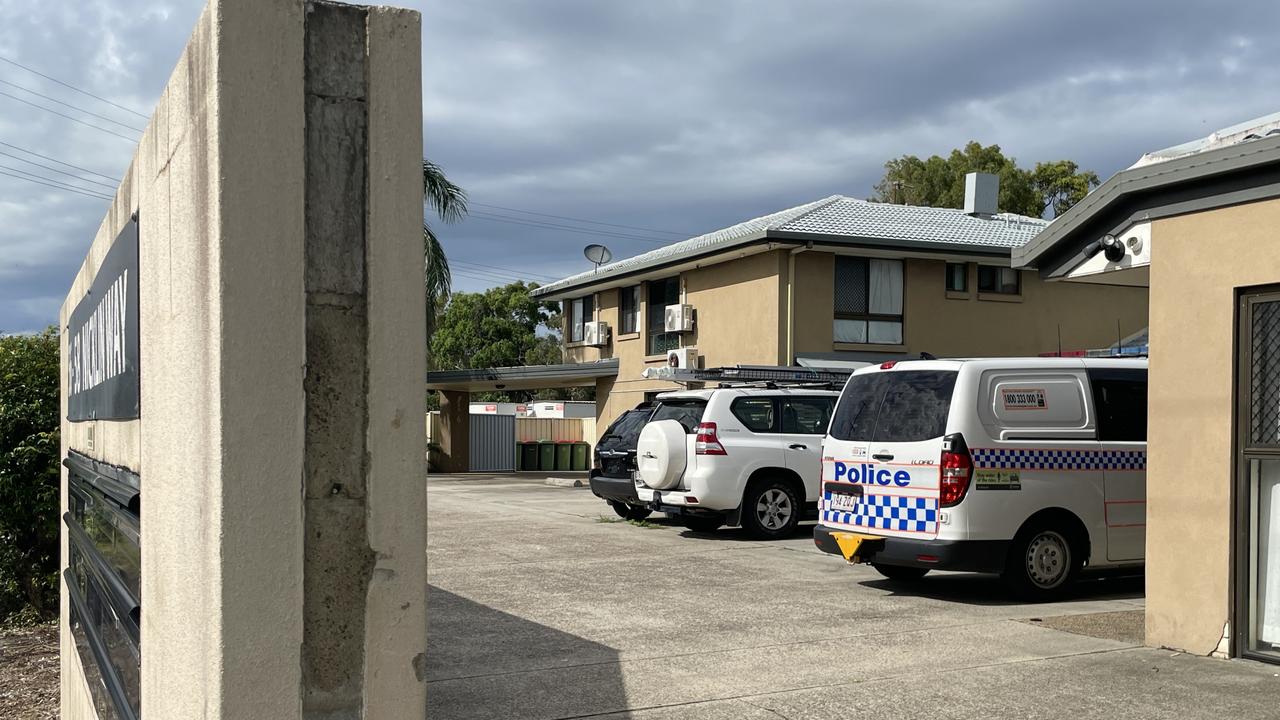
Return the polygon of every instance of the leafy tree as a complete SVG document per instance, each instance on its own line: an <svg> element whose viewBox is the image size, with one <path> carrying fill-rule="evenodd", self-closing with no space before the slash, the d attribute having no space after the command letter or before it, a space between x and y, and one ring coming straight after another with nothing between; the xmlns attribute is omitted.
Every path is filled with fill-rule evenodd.
<svg viewBox="0 0 1280 720"><path fill-rule="evenodd" d="M538 345L537 330L559 313L552 303L540 302L530 297L530 292L538 285L520 281L476 293L459 292L452 295L440 318L440 322L431 341L432 364L435 369L452 369L522 365Z"/></svg>
<svg viewBox="0 0 1280 720"><path fill-rule="evenodd" d="M1044 204L1044 209L1051 209L1055 217L1061 214L1084 198L1091 190L1101 184L1098 175L1091 171L1080 171L1076 163L1068 160L1044 163L1038 163L1031 174L1033 187Z"/></svg>
<svg viewBox="0 0 1280 720"><path fill-rule="evenodd" d="M424 257L426 276L427 318L427 337L431 337L437 321L437 317L447 301L451 291L451 274L447 259L439 239L430 226L424 220L423 229ZM467 197L465 191L447 178L440 166L423 159L424 200L443 222L452 223L460 221L467 214Z"/></svg>
<svg viewBox="0 0 1280 720"><path fill-rule="evenodd" d="M451 369L556 364L564 362L561 334L561 311L558 303L536 301L529 294L537 285L533 283L515 282L478 293L454 292L441 316L430 346L433 369ZM594 398L594 388L564 388L532 391L506 391L477 394L476 400L488 402L523 402L534 399L557 400L585 400ZM429 407L436 404L429 399Z"/></svg>
<svg viewBox="0 0 1280 720"><path fill-rule="evenodd" d="M1018 167L1014 158L1006 157L998 145L984 146L974 140L944 158L937 155L924 159L909 154L886 162L885 174L875 187L873 200L888 203L957 208L963 207L965 175L970 172L995 173L1000 179L998 206L1001 211L1039 217L1051 208L1056 216L1067 209L1099 184L1098 176L1090 171L1080 171L1074 162L1064 160L1037 164L1033 171Z"/></svg>
<svg viewBox="0 0 1280 720"><path fill-rule="evenodd" d="M21 612L44 618L55 616L58 609L57 571L59 550L58 519L60 476L59 335L53 327L37 335L0 337L0 620Z"/></svg>

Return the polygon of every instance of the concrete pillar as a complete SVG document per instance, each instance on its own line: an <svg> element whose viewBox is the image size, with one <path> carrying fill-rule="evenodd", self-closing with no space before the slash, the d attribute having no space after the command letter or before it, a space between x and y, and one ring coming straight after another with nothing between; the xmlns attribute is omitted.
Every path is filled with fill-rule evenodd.
<svg viewBox="0 0 1280 720"><path fill-rule="evenodd" d="M63 327L83 300L122 227L137 213L141 396L136 420L63 422L64 448L136 473L140 487L140 666L133 668L143 718L287 719L417 717L425 716L425 492L423 458L424 305L420 251L421 181L420 39L418 13L294 0L212 0L197 24L62 309ZM106 716L96 660L76 646L83 634L70 625L64 584L62 647L62 717L68 720Z"/></svg>
<svg viewBox="0 0 1280 720"><path fill-rule="evenodd" d="M469 458L470 394L466 392L458 392L442 391L440 407L440 435L441 459L440 466L444 473L458 473L470 471Z"/></svg>

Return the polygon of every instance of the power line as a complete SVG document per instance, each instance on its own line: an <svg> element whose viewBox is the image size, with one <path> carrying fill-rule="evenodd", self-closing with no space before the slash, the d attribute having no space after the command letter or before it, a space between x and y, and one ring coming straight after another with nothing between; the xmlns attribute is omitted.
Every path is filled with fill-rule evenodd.
<svg viewBox="0 0 1280 720"><path fill-rule="evenodd" d="M540 273L534 273L513 268L493 265L487 265L470 261L458 260L450 260L451 263L459 263L476 267L504 271L517 276L522 277L528 276L541 277L549 279L558 279L551 275Z"/></svg>
<svg viewBox="0 0 1280 720"><path fill-rule="evenodd" d="M0 96L8 97L14 100L73 121L86 126L90 127L133 143L137 143L137 138L129 137L101 127L74 117L26 100L8 93L0 91Z"/></svg>
<svg viewBox="0 0 1280 720"><path fill-rule="evenodd" d="M696 234L649 228L590 220L582 218L543 213L471 201L469 204L473 206L486 207L537 216L577 222L612 227L672 235L684 238L691 237Z"/></svg>
<svg viewBox="0 0 1280 720"><path fill-rule="evenodd" d="M506 283L517 282L527 282L527 278L505 276L497 273L486 271L460 267L455 269L451 267L451 274L462 273L476 277L482 277Z"/></svg>
<svg viewBox="0 0 1280 720"><path fill-rule="evenodd" d="M11 177L40 185L44 185L49 187L66 191L92 198L111 201L113 198L95 194L85 191L78 190L65 186L55 184L47 183L20 175L10 173L0 170L0 175Z"/></svg>
<svg viewBox="0 0 1280 720"><path fill-rule="evenodd" d="M65 189L69 189L106 196L106 193L92 188L84 188L71 185L60 180L39 175L23 169L0 164L0 169L6 170L14 173L18 173L24 176L56 185Z"/></svg>
<svg viewBox="0 0 1280 720"><path fill-rule="evenodd" d="M114 124L141 133L143 129L128 125L108 117L62 101L8 81L0 80L0 84L7 85L44 99Z"/></svg>
<svg viewBox="0 0 1280 720"><path fill-rule="evenodd" d="M8 147L30 155L94 175L98 176L116 183L121 182L120 178L113 177L47 156L29 150L6 142L0 141L0 146Z"/></svg>
<svg viewBox="0 0 1280 720"><path fill-rule="evenodd" d="M16 155L2 151L0 151L0 156L4 156L70 177L82 182L90 183L104 187L114 192L116 185L111 185L101 182L81 177L72 173L47 165L26 159Z"/></svg>
<svg viewBox="0 0 1280 720"><path fill-rule="evenodd" d="M553 229L585 235L642 241L658 244L669 244L671 241L601 230L590 230L564 225L555 224L532 220L514 219L506 216L489 213L474 212L467 215L470 218L545 229Z"/></svg>
<svg viewBox="0 0 1280 720"><path fill-rule="evenodd" d="M135 110L121 105L52 77L44 74L40 72L6 57L0 56L0 61L2 61L20 68L38 76L56 83L77 92L143 118L147 120L147 116Z"/></svg>

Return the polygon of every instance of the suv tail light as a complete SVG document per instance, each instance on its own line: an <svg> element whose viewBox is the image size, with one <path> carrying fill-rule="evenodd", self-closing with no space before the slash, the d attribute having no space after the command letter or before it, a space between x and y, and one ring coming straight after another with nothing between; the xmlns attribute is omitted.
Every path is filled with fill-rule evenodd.
<svg viewBox="0 0 1280 720"><path fill-rule="evenodd" d="M725 449L718 439L716 422L703 422L696 427L695 450L695 455L728 455Z"/></svg>
<svg viewBox="0 0 1280 720"><path fill-rule="evenodd" d="M969 488L973 470L972 460L962 435L957 433L943 437L943 449L940 460L940 506L945 508L957 505L965 496Z"/></svg>

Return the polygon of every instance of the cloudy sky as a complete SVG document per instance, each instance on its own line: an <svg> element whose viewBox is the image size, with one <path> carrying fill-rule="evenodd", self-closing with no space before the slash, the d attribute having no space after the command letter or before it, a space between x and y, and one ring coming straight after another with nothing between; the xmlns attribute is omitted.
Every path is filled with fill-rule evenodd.
<svg viewBox="0 0 1280 720"><path fill-rule="evenodd" d="M1107 177L1149 151L1280 109L1273 69L1280 60L1280 4L1272 2L1030 2L1026 0L901 1L543 0L422 0L404 3L423 11L425 153L470 193L473 213L464 223L439 229L453 264L457 289L473 290L519 277L544 281L587 268L580 249L589 242L606 243L618 257L835 193L867 197L889 157L945 153L971 139L999 144L1022 164L1069 157ZM115 181L127 167L138 136L200 11L201 0L0 0L0 333L35 330L51 323L104 212Z"/></svg>

